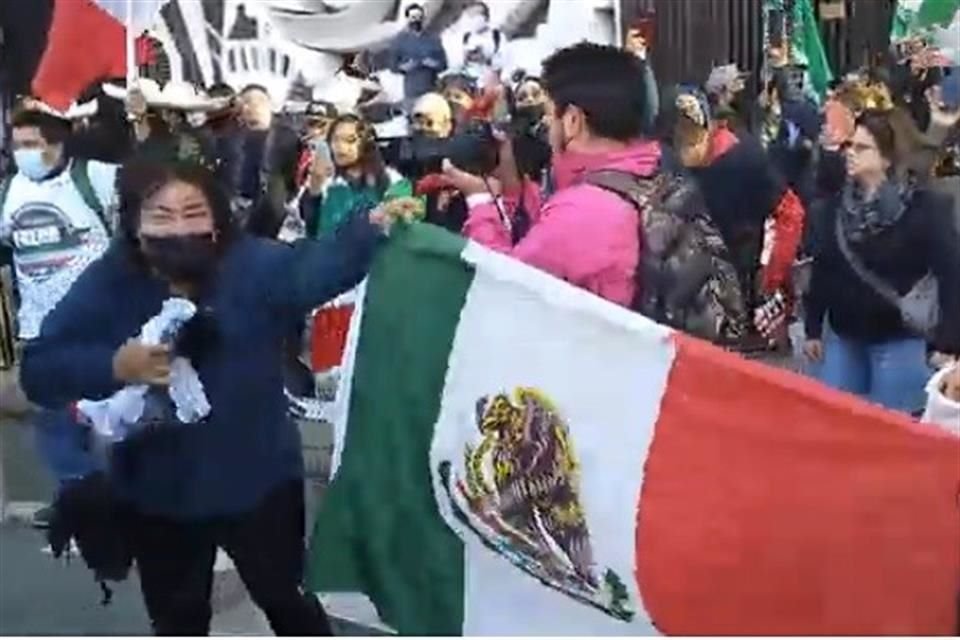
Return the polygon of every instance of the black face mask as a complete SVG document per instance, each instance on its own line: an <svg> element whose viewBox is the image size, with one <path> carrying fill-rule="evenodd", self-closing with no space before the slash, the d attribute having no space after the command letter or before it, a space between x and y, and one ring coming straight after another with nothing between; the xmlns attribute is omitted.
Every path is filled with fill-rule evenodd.
<svg viewBox="0 0 960 640"><path fill-rule="evenodd" d="M418 32L422 31L423 27L423 20L412 20L408 23L412 31Z"/></svg>
<svg viewBox="0 0 960 640"><path fill-rule="evenodd" d="M211 233L204 234L180 235L158 237L152 236L141 236L142 250L150 266L171 282L184 283L199 283L204 281L215 268L217 259L216 244Z"/></svg>
<svg viewBox="0 0 960 640"><path fill-rule="evenodd" d="M545 112L545 107L541 104L536 104L516 108L513 119L518 127L524 131L532 132L540 128L543 123Z"/></svg>

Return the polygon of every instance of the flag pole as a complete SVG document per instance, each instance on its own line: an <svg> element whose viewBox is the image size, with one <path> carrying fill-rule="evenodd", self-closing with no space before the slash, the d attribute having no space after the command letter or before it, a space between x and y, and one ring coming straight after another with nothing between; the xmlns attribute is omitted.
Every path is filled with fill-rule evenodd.
<svg viewBox="0 0 960 640"><path fill-rule="evenodd" d="M133 11L133 0L126 0L125 23L126 69L126 84L129 90L135 83L138 73L135 46L136 35L134 31Z"/></svg>

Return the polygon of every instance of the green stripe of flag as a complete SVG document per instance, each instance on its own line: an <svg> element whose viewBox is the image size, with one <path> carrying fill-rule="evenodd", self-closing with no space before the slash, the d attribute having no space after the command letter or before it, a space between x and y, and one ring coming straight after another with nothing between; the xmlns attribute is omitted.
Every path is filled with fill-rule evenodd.
<svg viewBox="0 0 960 640"><path fill-rule="evenodd" d="M796 0L793 6L793 27L791 47L791 55L799 62L806 64L810 81L818 96L822 100L833 77L832 71L821 38L818 24L810 0Z"/></svg>
<svg viewBox="0 0 960 640"><path fill-rule="evenodd" d="M955 16L960 9L960 0L924 0L917 11L915 18L915 26L919 28L934 26L946 27L952 22Z"/></svg>
<svg viewBox="0 0 960 640"><path fill-rule="evenodd" d="M363 591L376 603L381 619L404 635L442 634L459 636L462 632L464 568L462 541L446 526L436 507L429 467L430 444L439 412L448 359L474 270L459 258L465 245L464 239L427 224L399 230L377 258L367 285L361 331L354 368L353 389L341 463L318 516L311 543L308 585L312 591Z"/></svg>

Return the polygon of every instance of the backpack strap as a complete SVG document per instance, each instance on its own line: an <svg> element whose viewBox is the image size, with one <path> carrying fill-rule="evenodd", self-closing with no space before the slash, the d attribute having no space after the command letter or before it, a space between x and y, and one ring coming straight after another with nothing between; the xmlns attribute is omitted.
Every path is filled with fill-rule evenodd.
<svg viewBox="0 0 960 640"><path fill-rule="evenodd" d="M13 179L13 174L4 178L0 184L0 213L1 215L7 200L7 198Z"/></svg>
<svg viewBox="0 0 960 640"><path fill-rule="evenodd" d="M76 159L71 163L70 176L83 201L97 216L108 236L112 235L110 226L107 220L105 209L92 185L88 171L88 162L84 159Z"/></svg>
<svg viewBox="0 0 960 640"><path fill-rule="evenodd" d="M655 178L648 179L637 176L628 172L614 169L604 169L586 174L581 180L582 183L591 185L607 191L611 192L634 205L642 215L649 204L656 189L659 181Z"/></svg>

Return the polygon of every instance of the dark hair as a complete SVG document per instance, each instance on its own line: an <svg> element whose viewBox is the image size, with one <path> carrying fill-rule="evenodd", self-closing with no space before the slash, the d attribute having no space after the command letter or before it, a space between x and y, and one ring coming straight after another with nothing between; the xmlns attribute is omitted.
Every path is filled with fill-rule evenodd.
<svg viewBox="0 0 960 640"><path fill-rule="evenodd" d="M143 264L139 236L143 203L160 189L171 182L178 181L190 184L200 189L206 198L213 214L214 226L218 236L218 247L222 251L235 236L235 227L231 209L229 195L212 171L196 163L165 160L152 153L141 151L122 165L118 179L119 205L119 239L129 250L136 262Z"/></svg>
<svg viewBox="0 0 960 640"><path fill-rule="evenodd" d="M856 127L862 127L869 132L874 139L881 155L893 165L897 164L898 157L897 150L897 140L895 130L890 120L889 111L867 110L856 119Z"/></svg>
<svg viewBox="0 0 960 640"><path fill-rule="evenodd" d="M70 122L56 117L47 113L21 107L14 111L11 121L13 128L37 128L46 142L50 144L63 144L69 139L72 130Z"/></svg>
<svg viewBox="0 0 960 640"><path fill-rule="evenodd" d="M791 95L789 75L785 69L778 69L774 71L769 83L774 90L775 88L779 100L784 101L788 99Z"/></svg>
<svg viewBox="0 0 960 640"><path fill-rule="evenodd" d="M215 98L234 97L236 94L235 90L228 84L223 82L219 82L210 86L209 90L207 92L211 98ZM258 85L248 85L244 90L253 88L265 91L266 89Z"/></svg>
<svg viewBox="0 0 960 640"><path fill-rule="evenodd" d="M489 20L490 18L490 13L489 6L484 2L480 0L476 0L469 3L464 9L464 11L475 8L480 8L485 18Z"/></svg>
<svg viewBox="0 0 960 640"><path fill-rule="evenodd" d="M410 13L414 10L418 10L422 13L424 13L424 7L419 4L414 3L410 5L405 9L404 13L404 17L409 17Z"/></svg>
<svg viewBox="0 0 960 640"><path fill-rule="evenodd" d="M386 166L376 142L376 137L372 126L361 117L355 114L347 113L339 116L331 122L327 135L327 143L332 146L333 138L337 128L343 124L355 124L360 141L359 163L362 168L365 181L375 188L376 192L382 196L390 186L390 181L386 171Z"/></svg>
<svg viewBox="0 0 960 640"><path fill-rule="evenodd" d="M458 89L466 93L472 97L476 97L478 92L476 82L473 78L462 73L451 73L440 77L437 81L437 92L442 94L449 89Z"/></svg>
<svg viewBox="0 0 960 640"><path fill-rule="evenodd" d="M555 52L543 64L543 85L556 107L556 114L560 115L572 104L584 111L588 128L595 135L624 142L639 137L643 130L647 108L642 68L636 56L615 47L584 42Z"/></svg>

